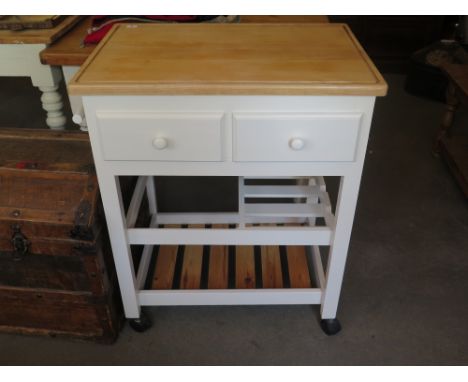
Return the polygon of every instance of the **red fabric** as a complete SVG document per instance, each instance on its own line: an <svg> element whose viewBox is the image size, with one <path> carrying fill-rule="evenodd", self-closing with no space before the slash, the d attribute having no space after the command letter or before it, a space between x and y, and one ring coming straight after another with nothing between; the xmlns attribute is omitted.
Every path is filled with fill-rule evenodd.
<svg viewBox="0 0 468 382"><path fill-rule="evenodd" d="M37 162L29 161L20 161L15 164L15 168L20 169L35 169L38 167L38 163Z"/></svg>
<svg viewBox="0 0 468 382"><path fill-rule="evenodd" d="M123 19L127 18L131 18L134 20L127 20L134 23L139 21L134 19L139 19L142 21L157 21L180 22L192 22L197 20L197 16L187 16L183 15L169 16L161 16L155 15L157 16L93 16L92 24L92 28L84 39L84 44L87 45L96 44L100 42L111 28L115 24L119 22L127 22Z"/></svg>
<svg viewBox="0 0 468 382"><path fill-rule="evenodd" d="M110 24L103 27L102 28L90 33L85 37L84 42L85 45L94 44L96 44L100 42L105 36L115 23Z"/></svg>

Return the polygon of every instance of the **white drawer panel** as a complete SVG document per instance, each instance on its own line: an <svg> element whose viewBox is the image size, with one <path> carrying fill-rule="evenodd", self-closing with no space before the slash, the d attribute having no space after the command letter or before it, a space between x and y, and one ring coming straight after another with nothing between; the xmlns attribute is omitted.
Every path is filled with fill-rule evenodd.
<svg viewBox="0 0 468 382"><path fill-rule="evenodd" d="M276 161L280 162L335 161L339 162L354 161L359 135L362 113L239 113L235 112L233 116L233 161Z"/></svg>
<svg viewBox="0 0 468 382"><path fill-rule="evenodd" d="M98 111L96 113L103 155L105 160L145 160L168 161L222 161L222 140L224 124L224 113L198 112L180 112L176 113L127 111L117 112Z"/></svg>

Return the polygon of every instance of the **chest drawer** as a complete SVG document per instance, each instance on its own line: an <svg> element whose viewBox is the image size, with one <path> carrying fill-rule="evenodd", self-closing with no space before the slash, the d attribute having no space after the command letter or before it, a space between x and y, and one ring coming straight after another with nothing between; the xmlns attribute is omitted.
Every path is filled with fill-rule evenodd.
<svg viewBox="0 0 468 382"><path fill-rule="evenodd" d="M103 156L105 160L145 160L168 161L220 161L222 157L222 140L224 125L224 112L180 112L176 113L158 112L142 112L134 111L130 112L98 111L96 114Z"/></svg>
<svg viewBox="0 0 468 382"><path fill-rule="evenodd" d="M242 162L257 161L299 162L304 161L354 161L359 136L362 113L233 113L233 160Z"/></svg>

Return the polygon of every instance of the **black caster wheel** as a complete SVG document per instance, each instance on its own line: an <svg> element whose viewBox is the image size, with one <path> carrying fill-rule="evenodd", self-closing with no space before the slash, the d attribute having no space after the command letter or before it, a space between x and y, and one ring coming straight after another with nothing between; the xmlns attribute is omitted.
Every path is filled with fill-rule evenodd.
<svg viewBox="0 0 468 382"><path fill-rule="evenodd" d="M329 336L334 335L341 331L341 325L337 318L333 319L323 319L320 321L320 325L325 334Z"/></svg>
<svg viewBox="0 0 468 382"><path fill-rule="evenodd" d="M152 324L148 316L143 312L141 312L140 317L141 318L135 319L129 319L129 324L132 329L137 332L144 332L152 326Z"/></svg>

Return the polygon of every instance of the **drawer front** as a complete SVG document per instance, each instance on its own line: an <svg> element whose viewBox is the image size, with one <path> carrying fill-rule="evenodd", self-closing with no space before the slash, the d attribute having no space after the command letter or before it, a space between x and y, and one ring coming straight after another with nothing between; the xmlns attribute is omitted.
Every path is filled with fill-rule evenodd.
<svg viewBox="0 0 468 382"><path fill-rule="evenodd" d="M169 113L161 112L110 112L98 111L97 115L98 127L104 160L144 160L167 161L220 161L222 157L222 142L224 119L224 113L192 112Z"/></svg>
<svg viewBox="0 0 468 382"><path fill-rule="evenodd" d="M297 162L320 161L335 161L339 162L354 161L359 136L362 113L233 113L233 161L259 161Z"/></svg>

